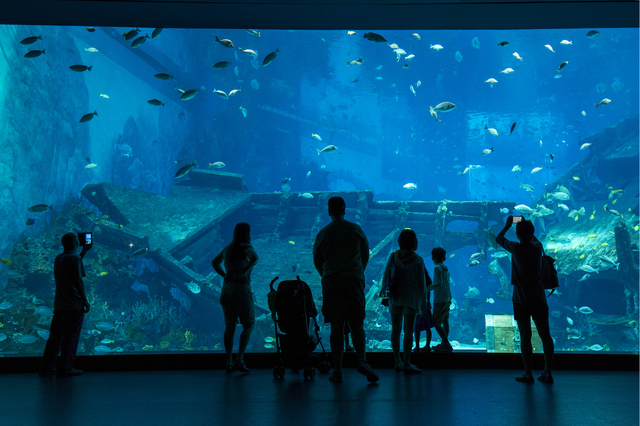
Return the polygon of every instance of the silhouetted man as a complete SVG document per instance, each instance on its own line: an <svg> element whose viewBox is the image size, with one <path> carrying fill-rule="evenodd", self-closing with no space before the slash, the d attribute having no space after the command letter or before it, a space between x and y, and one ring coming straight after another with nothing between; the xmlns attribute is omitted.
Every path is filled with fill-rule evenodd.
<svg viewBox="0 0 640 426"><path fill-rule="evenodd" d="M73 368L84 316L90 309L90 305L87 299L82 278L86 276L82 260L87 252L91 249L93 245L83 245L79 255L75 252L79 246L78 236L74 233L67 233L60 238L65 251L57 256L54 262L54 274L56 289L54 304L54 314L50 329L50 335L45 348L40 376L47 377L56 374L60 376L72 376L81 375L84 371ZM60 369L56 371L55 364L59 353L61 353Z"/></svg>
<svg viewBox="0 0 640 426"><path fill-rule="evenodd" d="M375 382L379 379L366 361L365 344L365 337L363 326L365 316L364 271L369 259L369 246L367 238L360 226L344 219L346 207L345 201L340 197L331 197L328 202L328 213L332 220L327 226L320 230L315 240L313 251L315 267L322 278L323 300L322 311L325 323L331 323L330 341L335 370L328 379L337 383L342 382L342 361L344 349L344 330L346 321L350 324L353 345L358 357L357 371L366 376L369 382Z"/></svg>

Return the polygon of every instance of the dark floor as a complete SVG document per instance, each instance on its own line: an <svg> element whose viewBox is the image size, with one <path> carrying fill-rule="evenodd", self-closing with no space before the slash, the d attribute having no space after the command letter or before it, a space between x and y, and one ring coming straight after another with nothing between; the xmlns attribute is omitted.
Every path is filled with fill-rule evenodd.
<svg viewBox="0 0 640 426"><path fill-rule="evenodd" d="M221 370L188 371L94 372L71 378L41 378L34 374L7 374L0 376L0 425L266 425L314 425L318 424L345 425L423 425L428 423L436 425L637 425L639 421L639 372L596 371L557 371L553 385L537 382L532 385L514 382L518 370L464 370L444 369L424 371L422 375L405 376L390 369L376 370L380 375L379 384L370 384L354 369L344 369L344 383L335 384L328 381L328 375L317 374L314 381L304 381L301 374L294 374L287 370L284 380L273 380L271 369L255 369L249 374L234 373L227 375Z"/></svg>

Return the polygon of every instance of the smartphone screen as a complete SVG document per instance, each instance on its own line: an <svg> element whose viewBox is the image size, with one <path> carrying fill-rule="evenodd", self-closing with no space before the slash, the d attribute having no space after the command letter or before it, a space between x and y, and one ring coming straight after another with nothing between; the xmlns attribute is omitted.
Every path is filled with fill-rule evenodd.
<svg viewBox="0 0 640 426"><path fill-rule="evenodd" d="M79 245L82 246L88 245L92 245L92 234L93 233L90 232L86 233L78 233L78 237Z"/></svg>
<svg viewBox="0 0 640 426"><path fill-rule="evenodd" d="M90 232L85 234L85 245L92 245L92 232L91 234Z"/></svg>
<svg viewBox="0 0 640 426"><path fill-rule="evenodd" d="M523 217L521 216L514 216L513 219L513 223L517 223L522 221L523 219Z"/></svg>

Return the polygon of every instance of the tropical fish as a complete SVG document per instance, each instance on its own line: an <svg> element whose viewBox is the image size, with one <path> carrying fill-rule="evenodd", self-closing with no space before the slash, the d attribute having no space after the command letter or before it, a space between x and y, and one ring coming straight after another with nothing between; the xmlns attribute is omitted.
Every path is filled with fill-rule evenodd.
<svg viewBox="0 0 640 426"><path fill-rule="evenodd" d="M594 104L596 107L596 108L601 105L605 105L611 102L611 100L607 98L605 98L598 103L594 103Z"/></svg>
<svg viewBox="0 0 640 426"><path fill-rule="evenodd" d="M132 39L137 36L140 32L139 28L135 28L135 29L130 30L122 34L126 41L128 41Z"/></svg>
<svg viewBox="0 0 640 426"><path fill-rule="evenodd" d="M88 122L92 120L94 116L98 116L97 111L92 112L94 113L89 113L82 116L79 122L82 123Z"/></svg>
<svg viewBox="0 0 640 426"><path fill-rule="evenodd" d="M35 219L31 218L27 219L27 220L25 224L28 226L32 226L31 225L35 224Z"/></svg>
<svg viewBox="0 0 640 426"><path fill-rule="evenodd" d="M101 331L109 331L114 329L115 328L111 323L107 322L100 322L96 324L95 328Z"/></svg>
<svg viewBox="0 0 640 426"><path fill-rule="evenodd" d="M548 44L544 46L549 49L552 53L556 53L555 52L552 47L552 46Z"/></svg>
<svg viewBox="0 0 640 426"><path fill-rule="evenodd" d="M276 58L278 52L280 52L278 48L276 48L276 50L268 54L264 59L262 65L263 67L268 65L272 63Z"/></svg>
<svg viewBox="0 0 640 426"><path fill-rule="evenodd" d="M515 71L511 68L507 68L503 70L498 71L501 73L507 74L512 73Z"/></svg>
<svg viewBox="0 0 640 426"><path fill-rule="evenodd" d="M566 61L562 62L557 70L557 72L561 72L563 68L567 65L569 61Z"/></svg>
<svg viewBox="0 0 640 426"><path fill-rule="evenodd" d="M369 32L370 33L365 33L362 37L366 39L378 43L388 42L385 38L378 34L377 33Z"/></svg>
<svg viewBox="0 0 640 426"><path fill-rule="evenodd" d="M487 298L486 301L486 303L493 304L495 303L495 300L492 298Z"/></svg>
<svg viewBox="0 0 640 426"><path fill-rule="evenodd" d="M480 264L481 263L477 260L472 260L469 264L465 265L468 267L472 266L476 266ZM465 295L466 297L466 294Z"/></svg>
<svg viewBox="0 0 640 426"><path fill-rule="evenodd" d="M29 344L34 343L37 339L37 337L32 335L27 334L20 337L16 340L19 343L25 344Z"/></svg>
<svg viewBox="0 0 640 426"><path fill-rule="evenodd" d="M249 49L243 49L240 47L239 46L239 50L243 51L242 52L247 54L251 56L258 56L258 54L255 50Z"/></svg>
<svg viewBox="0 0 640 426"><path fill-rule="evenodd" d="M173 79L173 75L171 75L164 73L157 73L159 74L155 74L154 77L160 80L168 80Z"/></svg>
<svg viewBox="0 0 640 426"><path fill-rule="evenodd" d="M247 33L251 35L260 37L260 35L261 33L255 30L251 29L246 29Z"/></svg>
<svg viewBox="0 0 640 426"><path fill-rule="evenodd" d="M606 211L607 211L612 214L616 216L622 217L622 216L618 211L611 209L610 210L606 204L604 207L605 212Z"/></svg>
<svg viewBox="0 0 640 426"><path fill-rule="evenodd" d="M529 192L534 192L535 190L535 189L532 185L524 183L520 183L520 185L519 186Z"/></svg>
<svg viewBox="0 0 640 426"><path fill-rule="evenodd" d="M0 303L0 310L5 310L11 308L13 305L13 303L5 301L5 302Z"/></svg>
<svg viewBox="0 0 640 426"><path fill-rule="evenodd" d="M40 56L40 55L45 53L45 49L41 49L43 50L32 50L28 52L24 55L24 57L29 58L34 58Z"/></svg>
<svg viewBox="0 0 640 426"><path fill-rule="evenodd" d="M569 325L573 325L574 323L574 322L570 317L566 317L566 319Z"/></svg>
<svg viewBox="0 0 640 426"><path fill-rule="evenodd" d="M490 148L492 149L485 149L482 151L482 155L487 155L494 151L493 147Z"/></svg>
<svg viewBox="0 0 640 426"><path fill-rule="evenodd" d="M219 162L209 163L209 167L220 168L221 168L225 167L225 163L218 161Z"/></svg>
<svg viewBox="0 0 640 426"><path fill-rule="evenodd" d="M92 67L93 66L79 65L73 65L69 67L72 71L76 72L91 71Z"/></svg>
<svg viewBox="0 0 640 426"><path fill-rule="evenodd" d="M90 48L85 48L84 50L91 53L97 53L99 52L98 49L97 49L93 47L88 47Z"/></svg>
<svg viewBox="0 0 640 426"><path fill-rule="evenodd" d="M298 197L300 197L308 199L312 199L314 198L313 194L306 192L308 193L300 193L299 192Z"/></svg>
<svg viewBox="0 0 640 426"><path fill-rule="evenodd" d="M295 245L295 241L290 240L289 242L288 240L288 244L293 245Z"/></svg>
<svg viewBox="0 0 640 426"><path fill-rule="evenodd" d="M222 62L218 62L215 64L213 66L214 69L223 69L232 64L231 63L230 61L220 61Z"/></svg>
<svg viewBox="0 0 640 426"><path fill-rule="evenodd" d="M214 89L212 93L214 93L218 95L219 96L224 99L228 99L229 97L224 91L220 90Z"/></svg>
<svg viewBox="0 0 640 426"><path fill-rule="evenodd" d="M150 38L148 34L145 34L145 36L142 36L137 38L132 42L131 47L132 48L137 48L139 47L146 42L147 39Z"/></svg>
<svg viewBox="0 0 640 426"><path fill-rule="evenodd" d="M404 185L403 184L403 188L411 190L417 189L417 185L414 183L408 183Z"/></svg>
<svg viewBox="0 0 640 426"><path fill-rule="evenodd" d="M214 41L219 43L225 47L229 48L233 48L234 46L232 41L228 39L219 39L216 35Z"/></svg>
<svg viewBox="0 0 640 426"><path fill-rule="evenodd" d="M182 92L181 97L180 95L180 100L189 100L194 98L199 91L201 89L192 89Z"/></svg>
<svg viewBox="0 0 640 426"><path fill-rule="evenodd" d="M488 128L485 124L485 129L489 131L489 133L495 136L498 136L498 134L497 130L493 128Z"/></svg>
<svg viewBox="0 0 640 426"><path fill-rule="evenodd" d="M38 335L45 340L48 340L50 336L50 334L49 330L41 329L37 330L37 332Z"/></svg>
<svg viewBox="0 0 640 426"><path fill-rule="evenodd" d="M250 83L251 87L258 91L259 88L259 83L257 79L253 79Z"/></svg>
<svg viewBox="0 0 640 426"><path fill-rule="evenodd" d="M246 119L248 112L248 110L247 109L242 107L241 105L240 108L241 112Z"/></svg>
<svg viewBox="0 0 640 426"><path fill-rule="evenodd" d="M456 107L457 106L450 102L442 102L433 107L433 110L441 112L448 112L456 108Z"/></svg>
<svg viewBox="0 0 640 426"><path fill-rule="evenodd" d="M586 306L585 306L578 308L575 305L574 308L575 313L577 313L588 314L586 315L593 313L593 311L590 307Z"/></svg>
<svg viewBox="0 0 640 426"><path fill-rule="evenodd" d="M443 46L438 44L434 44L436 45L430 45L430 49L434 49L434 50L438 51L443 49Z"/></svg>
<svg viewBox="0 0 640 426"><path fill-rule="evenodd" d="M2 264L8 265L12 263L11 260L4 258L1 259Z"/></svg>
<svg viewBox="0 0 640 426"><path fill-rule="evenodd" d="M333 152L337 150L337 147L333 145L329 145L327 146L321 150L317 149L317 154L319 155L322 153L328 153Z"/></svg>
<svg viewBox="0 0 640 426"><path fill-rule="evenodd" d="M515 165L511 170L513 172L519 172L521 171L521 167L519 165Z"/></svg>
<svg viewBox="0 0 640 426"><path fill-rule="evenodd" d="M498 81L497 80L493 78L488 78L490 79L485 80L485 83L489 83L492 88L494 86L492 85L498 83Z"/></svg>
<svg viewBox="0 0 640 426"><path fill-rule="evenodd" d="M595 30L591 30L587 33L587 37L591 39L593 39L600 34L599 31Z"/></svg>
<svg viewBox="0 0 640 426"><path fill-rule="evenodd" d="M50 209L53 209L53 205L39 204L37 205L32 206L26 210L30 211L28 212L38 213L43 212Z"/></svg>
<svg viewBox="0 0 640 426"><path fill-rule="evenodd" d="M109 96L105 94L101 93L100 94L99 96L106 99L109 99Z"/></svg>
<svg viewBox="0 0 640 426"><path fill-rule="evenodd" d="M462 62L463 60L463 55L458 51L456 51L455 54L455 60L458 62Z"/></svg>
<svg viewBox="0 0 640 426"><path fill-rule="evenodd" d="M519 60L521 61L524 59L517 53L519 52L515 52L511 55L513 56Z"/></svg>
<svg viewBox="0 0 640 426"><path fill-rule="evenodd" d="M562 40L560 43L563 45L572 45L572 42L567 40Z"/></svg>
<svg viewBox="0 0 640 426"><path fill-rule="evenodd" d="M201 290L200 286L196 283L195 282L186 283L187 288L192 292L192 293L197 294L201 292Z"/></svg>
<svg viewBox="0 0 640 426"><path fill-rule="evenodd" d="M112 339L108 339L107 338L103 339L99 342L106 345L107 344L111 344L115 342L116 341Z"/></svg>
<svg viewBox="0 0 640 426"><path fill-rule="evenodd" d="M20 44L27 45L33 44L34 43L38 40L42 40L42 37L40 36L30 36L32 37L28 37L20 41Z"/></svg>
<svg viewBox="0 0 640 426"><path fill-rule="evenodd" d="M509 209L507 208L500 208L500 213L504 214L508 214L509 213Z"/></svg>
<svg viewBox="0 0 640 426"><path fill-rule="evenodd" d="M589 350L596 351L600 351L604 349L604 347L598 344L595 344L591 346L587 346L586 349Z"/></svg>
<svg viewBox="0 0 640 426"><path fill-rule="evenodd" d="M463 295L466 297L475 297L479 296L479 292L478 288L474 287L468 286L468 291Z"/></svg>
<svg viewBox="0 0 640 426"><path fill-rule="evenodd" d="M472 40L472 46L477 49L481 48L480 47L480 43L478 38L476 37L475 36Z"/></svg>
<svg viewBox="0 0 640 426"><path fill-rule="evenodd" d="M478 258L485 254L484 253L482 250L481 252L477 252L471 255L469 260L477 259Z"/></svg>
<svg viewBox="0 0 640 426"><path fill-rule="evenodd" d="M595 269L589 265L585 264L586 265L582 265L579 269L584 271L587 272L599 274L599 270Z"/></svg>
<svg viewBox="0 0 640 426"><path fill-rule="evenodd" d="M413 85L410 85L410 90L415 97L416 95L417 97L416 92L414 88Z"/></svg>
<svg viewBox="0 0 640 426"><path fill-rule="evenodd" d="M526 213L529 214L534 212L534 210L529 207L525 205L518 205L514 207L514 209L522 213Z"/></svg>
<svg viewBox="0 0 640 426"><path fill-rule="evenodd" d="M583 282L587 280L588 278L589 280L590 274L584 274L586 275L582 275L584 276L577 281L579 282Z"/></svg>
<svg viewBox="0 0 640 426"><path fill-rule="evenodd" d="M189 173L192 168L198 165L198 164L195 160L191 163L183 166L176 172L175 177L176 178L180 178L184 176Z"/></svg>
<svg viewBox="0 0 640 426"><path fill-rule="evenodd" d="M155 28L152 33L151 38L154 39L158 37L161 33L163 29L164 28Z"/></svg>
<svg viewBox="0 0 640 426"><path fill-rule="evenodd" d="M165 104L160 101L156 99L152 99L147 101L150 104L156 106L164 106Z"/></svg>
<svg viewBox="0 0 640 426"><path fill-rule="evenodd" d="M512 134L516 126L516 122L514 122L511 127L510 132L510 134Z"/></svg>
<svg viewBox="0 0 640 426"><path fill-rule="evenodd" d="M537 173L538 172L544 169L541 167L534 167L536 168L532 169L531 174Z"/></svg>

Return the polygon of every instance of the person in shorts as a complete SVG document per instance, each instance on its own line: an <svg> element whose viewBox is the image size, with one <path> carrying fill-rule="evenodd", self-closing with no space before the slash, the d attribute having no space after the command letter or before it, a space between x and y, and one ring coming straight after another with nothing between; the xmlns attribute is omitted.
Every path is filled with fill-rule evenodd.
<svg viewBox="0 0 640 426"><path fill-rule="evenodd" d="M328 201L328 212L332 221L317 233L313 248L314 266L322 278L323 303L322 310L325 323L331 323L330 341L334 370L328 379L336 384L342 382L342 361L344 350L344 333L346 322L350 327L353 346L358 358L357 371L366 376L369 382L376 382L379 378L373 371L366 360L365 337L363 326L365 316L364 271L369 260L369 243L361 227L355 223L345 220L346 202L340 197L331 197Z"/></svg>
<svg viewBox="0 0 640 426"><path fill-rule="evenodd" d="M451 352L453 349L448 339L449 331L449 312L452 299L450 284L450 276L448 268L444 264L446 257L446 252L442 247L437 247L432 250L432 258L434 265L433 284L427 287L429 291L433 290L434 294L433 317L436 330L441 339L441 343L435 346L433 350L441 352Z"/></svg>
<svg viewBox="0 0 640 426"><path fill-rule="evenodd" d="M248 223L240 222L235 227L232 242L221 251L212 261L212 266L217 273L224 278L220 299L220 303L224 313L225 327L223 340L226 354L226 372L230 373L236 370L242 372L250 372L244 362L243 356L250 339L255 322L255 311L251 281L251 273L258 261L258 256L250 243L250 227ZM243 328L239 340L239 347L235 363L232 358L234 336L236 325L239 321ZM221 266L224 261L224 270Z"/></svg>
<svg viewBox="0 0 640 426"><path fill-rule="evenodd" d="M550 333L549 320L549 310L543 286L540 280L543 252L542 244L534 236L535 228L532 222L522 218L516 225L516 235L520 242L509 241L505 238L505 234L511 227L514 220L513 216L509 216L504 227L496 237L496 242L512 255L511 283L514 287L512 299L514 315L521 337L521 352L524 365L525 373L515 379L517 382L534 383L532 364L533 350L531 342L532 333L531 324L532 318L542 342L544 355L545 367L538 380L545 383L553 383L551 372L554 354L554 344Z"/></svg>

